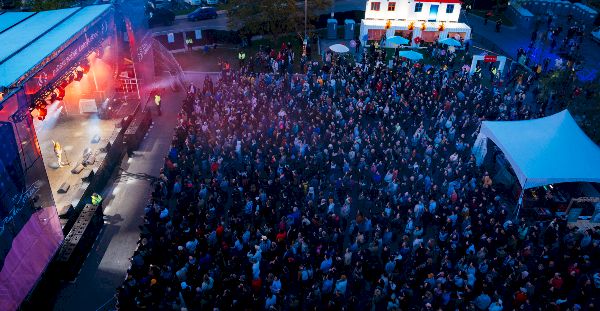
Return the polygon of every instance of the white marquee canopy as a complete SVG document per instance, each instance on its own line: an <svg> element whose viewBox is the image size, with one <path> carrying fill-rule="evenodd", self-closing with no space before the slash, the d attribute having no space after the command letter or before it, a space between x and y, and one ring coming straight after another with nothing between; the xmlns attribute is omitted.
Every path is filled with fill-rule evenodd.
<svg viewBox="0 0 600 311"><path fill-rule="evenodd" d="M569 182L600 182L600 149L581 129L567 110L562 111L547 117L533 120L515 121L483 121L473 152L478 156L478 164L480 164L485 153L486 138L490 139L500 148L511 165L523 189L533 188L550 184Z"/></svg>

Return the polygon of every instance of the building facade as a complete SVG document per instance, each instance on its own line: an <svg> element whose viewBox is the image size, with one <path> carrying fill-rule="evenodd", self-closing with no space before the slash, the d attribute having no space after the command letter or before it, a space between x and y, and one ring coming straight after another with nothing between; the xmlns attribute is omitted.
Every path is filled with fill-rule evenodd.
<svg viewBox="0 0 600 311"><path fill-rule="evenodd" d="M459 22L461 5L460 0L369 0L366 2L365 17L361 23L361 33L360 37L361 43L367 45L373 41L379 41L382 37L401 36L410 40L412 46L417 46L423 42L433 42L450 37L462 41L470 40L471 30L469 26Z"/></svg>

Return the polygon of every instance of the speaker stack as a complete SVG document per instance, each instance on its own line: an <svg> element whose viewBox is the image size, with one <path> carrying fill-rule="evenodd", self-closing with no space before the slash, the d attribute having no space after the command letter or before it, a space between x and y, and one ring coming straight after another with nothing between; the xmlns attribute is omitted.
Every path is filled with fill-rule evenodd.
<svg viewBox="0 0 600 311"><path fill-rule="evenodd" d="M149 111L142 111L135 116L129 125L124 135L124 142L126 145L127 152L131 152L139 147L139 146L150 126L151 122L151 116Z"/></svg>
<svg viewBox="0 0 600 311"><path fill-rule="evenodd" d="M59 269L62 280L72 281L77 277L78 273L98 234L103 224L103 215L101 207L91 204L87 204L81 212L72 228L65 238L63 243L60 249L56 260L56 264Z"/></svg>

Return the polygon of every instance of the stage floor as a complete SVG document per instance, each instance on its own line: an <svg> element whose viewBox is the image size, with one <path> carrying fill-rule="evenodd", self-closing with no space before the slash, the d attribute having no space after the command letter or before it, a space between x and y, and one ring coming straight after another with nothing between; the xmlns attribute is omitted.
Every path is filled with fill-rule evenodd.
<svg viewBox="0 0 600 311"><path fill-rule="evenodd" d="M41 121L35 119L34 122L39 143L54 199L59 215L65 212L68 205L78 201L79 189L84 185L82 178L85 172L92 168L87 168L79 174L70 173L72 169L82 159L84 150L89 147L95 155L99 148L113 135L117 134L119 130L116 125L119 120L115 119L107 120L100 120L96 114L82 115L64 115ZM67 155L63 155L63 162L69 161L70 165L58 167L52 140L58 141ZM64 182L70 184L70 189L65 193L56 192ZM99 141L93 142L96 135L100 137Z"/></svg>

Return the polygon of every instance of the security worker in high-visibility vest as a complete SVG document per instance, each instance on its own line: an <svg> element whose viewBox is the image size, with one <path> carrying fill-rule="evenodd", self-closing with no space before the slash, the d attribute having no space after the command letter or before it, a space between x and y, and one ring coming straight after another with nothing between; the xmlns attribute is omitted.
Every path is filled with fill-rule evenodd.
<svg viewBox="0 0 600 311"><path fill-rule="evenodd" d="M238 54L239 66L240 68L244 66L245 65L245 61L246 55L244 51L240 51Z"/></svg>
<svg viewBox="0 0 600 311"><path fill-rule="evenodd" d="M155 94L154 101L155 99L155 104L157 108L158 115L160 116L162 114L161 111L161 98L160 94Z"/></svg>
<svg viewBox="0 0 600 311"><path fill-rule="evenodd" d="M92 205L100 206L102 201L102 197L97 193L93 193L91 197L91 201Z"/></svg>
<svg viewBox="0 0 600 311"><path fill-rule="evenodd" d="M493 83L495 81L497 74L497 70L495 66L493 66L491 70L491 82Z"/></svg>
<svg viewBox="0 0 600 311"><path fill-rule="evenodd" d="M477 66L475 71L475 75L479 78L481 78L481 72L482 70L480 66Z"/></svg>

